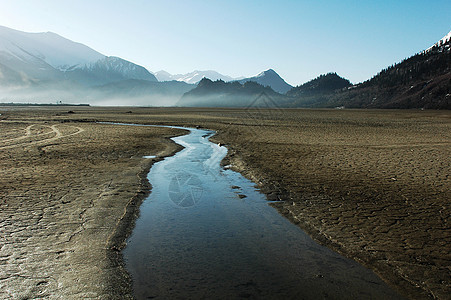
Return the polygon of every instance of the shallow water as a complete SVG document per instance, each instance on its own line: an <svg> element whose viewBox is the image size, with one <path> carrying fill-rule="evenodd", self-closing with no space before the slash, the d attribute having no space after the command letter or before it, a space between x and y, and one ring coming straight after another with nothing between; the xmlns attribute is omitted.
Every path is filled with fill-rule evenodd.
<svg viewBox="0 0 451 300"><path fill-rule="evenodd" d="M292 224L270 207L263 194L254 188L254 184L237 173L220 167L220 162L228 150L209 142L208 137L212 135L212 131L192 129L190 134L172 139L186 148L175 155L157 163L151 169L148 176L153 191L140 207L140 216L123 252L127 270L132 275L134 292L137 299L211 298L232 299L238 298L269 299L328 299L396 299L401 298L368 269L314 242L300 229Z"/></svg>

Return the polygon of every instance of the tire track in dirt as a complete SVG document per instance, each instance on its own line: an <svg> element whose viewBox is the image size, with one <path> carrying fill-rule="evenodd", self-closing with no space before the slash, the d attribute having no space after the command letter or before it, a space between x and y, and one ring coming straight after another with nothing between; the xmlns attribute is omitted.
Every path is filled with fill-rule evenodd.
<svg viewBox="0 0 451 300"><path fill-rule="evenodd" d="M63 134L59 128L55 125L47 126L49 125L44 125L52 130L51 132L34 135L32 133L32 127L38 125L36 124L26 126L25 131L25 135L17 138L6 140L0 141L1 142L19 142L14 144L5 146L1 146L0 149L9 149L22 146L25 147L44 144L49 143L62 138L71 136L79 134L85 131L83 128L76 126L65 125L69 127L78 130L68 134ZM41 137L45 135L49 135L51 134L56 134L52 137L46 138L41 140L33 141L21 141L27 138L36 138Z"/></svg>
<svg viewBox="0 0 451 300"><path fill-rule="evenodd" d="M34 125L30 125L25 128L25 135L18 137L10 139L8 139L0 141L0 142L5 143L11 142L18 141L28 138L33 137L37 137L45 135L48 135L53 133L53 131L49 132L42 133L32 136L32 128L35 126L39 126L36 124L32 124ZM44 127L48 127L50 126L46 126Z"/></svg>

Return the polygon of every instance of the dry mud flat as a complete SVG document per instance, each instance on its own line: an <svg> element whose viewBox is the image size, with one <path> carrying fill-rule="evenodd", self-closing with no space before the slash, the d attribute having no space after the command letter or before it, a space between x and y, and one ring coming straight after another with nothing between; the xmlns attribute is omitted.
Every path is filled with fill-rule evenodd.
<svg viewBox="0 0 451 300"><path fill-rule="evenodd" d="M450 166L451 116L450 111L400 111L216 109L88 108L73 108L74 114L67 114L68 108L0 110L2 131L0 192L1 208L0 297L32 297L67 295L77 298L90 296L99 298L129 293L128 278L118 264L117 251L123 241L125 229L115 229L129 201L138 199L143 190L138 174L149 167L150 162L139 157L166 150L166 154L174 150L163 137L177 132L166 129L112 126L88 123L96 120L151 124L201 126L217 130L216 140L226 144L230 151L226 162L258 183L271 200L285 200L275 205L277 209L324 244L370 267L391 285L410 298L430 298L448 299L451 292ZM32 135L47 142L32 140L28 146L23 145Z"/></svg>
<svg viewBox="0 0 451 300"><path fill-rule="evenodd" d="M131 298L129 279L119 263L118 255L128 229L132 228L136 206L149 189L139 175L145 174L153 160L142 159L142 155L168 155L177 149L163 137L180 133L170 129L115 126L85 123L63 123L52 118L54 113L50 113L50 119L35 117L31 110L23 113L2 111L0 126L0 299L7 299L94 299Z"/></svg>
<svg viewBox="0 0 451 300"><path fill-rule="evenodd" d="M172 125L201 126L217 130L218 134L213 139L226 145L230 149L227 163L259 184L270 200L285 200L275 206L279 211L308 232L317 240L341 253L358 261L371 268L390 284L403 294L414 299L423 298L449 299L451 292L451 228L450 224L451 111L345 110L292 110L248 108L244 109L150 109L134 110L130 115L121 114L121 120ZM104 119L117 117L104 113Z"/></svg>
<svg viewBox="0 0 451 300"><path fill-rule="evenodd" d="M389 283L399 289L402 293L415 299L422 297L450 299L451 291L451 220L450 216L451 184L451 116L449 112L428 113L396 112L336 112L332 111L298 112L282 111L278 117L266 112L259 112L260 116L223 129L217 137L232 146L230 161L236 168L262 184L263 190L268 193L270 198L286 200L276 206L280 211L322 243L370 267ZM247 139L240 140L244 135Z"/></svg>

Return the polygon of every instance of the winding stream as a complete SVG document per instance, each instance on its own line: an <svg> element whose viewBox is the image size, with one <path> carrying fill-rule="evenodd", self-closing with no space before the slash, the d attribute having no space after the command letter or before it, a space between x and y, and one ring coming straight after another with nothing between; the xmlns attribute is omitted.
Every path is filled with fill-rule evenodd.
<svg viewBox="0 0 451 300"><path fill-rule="evenodd" d="M265 299L366 299L370 298L385 299L401 298L368 269L316 243L300 229L278 214L276 210L269 206L265 196L255 189L254 184L237 173L220 167L220 162L227 153L227 149L207 141L214 132L200 129L188 129L191 133L172 139L186 148L173 156L154 164L147 176L152 185L152 192L140 208L140 216L123 252L127 270L132 275L134 292L137 299L202 299L234 299L238 298Z"/></svg>

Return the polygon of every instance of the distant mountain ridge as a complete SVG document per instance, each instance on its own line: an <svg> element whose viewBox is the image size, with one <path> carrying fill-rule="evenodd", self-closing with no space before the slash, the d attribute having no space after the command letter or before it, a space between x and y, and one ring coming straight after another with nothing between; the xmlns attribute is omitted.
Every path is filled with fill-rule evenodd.
<svg viewBox="0 0 451 300"><path fill-rule="evenodd" d="M286 97L272 90L270 87L262 85L252 81L247 81L242 84L236 81L230 82L226 82L222 80L213 81L207 78L203 78L199 83L197 87L188 92L185 93L177 104L177 106L188 107L248 107L253 105L255 99L258 99L262 94L271 99L274 104L274 107L285 106Z"/></svg>
<svg viewBox="0 0 451 300"><path fill-rule="evenodd" d="M157 82L158 81L153 74L143 67L120 58L112 56L106 58L106 56L93 63L77 68L73 68L64 72L64 78L83 85L92 86L100 85L132 79L141 80L145 80L153 82Z"/></svg>
<svg viewBox="0 0 451 300"><path fill-rule="evenodd" d="M252 77L239 79L224 75L214 71L196 71L186 74L172 75L163 71L154 73L164 82L158 82L157 78L145 68L126 60L112 56L108 57L82 44L74 42L51 32L41 33L28 33L0 26L0 83L1 101L53 101L48 99L82 102L89 101L94 104L98 101L106 102L110 99L117 99L117 105L160 105L164 106L178 104L190 106L247 106L255 97L263 94L275 100L276 107L335 107L358 108L414 108L451 109L451 32L429 48L383 70L365 82L352 86L350 82L334 73L325 74L297 87L293 87L284 81L274 70L270 69ZM196 87L185 82L200 83Z"/></svg>
<svg viewBox="0 0 451 300"><path fill-rule="evenodd" d="M60 101L76 103L84 103L112 105L140 105L147 106L152 105L165 106L174 105L186 91L191 90L195 86L181 82L160 83L153 74L143 67L118 57L104 55L82 44L74 42L51 32L41 33L28 33L0 26L0 84L1 100L7 102L49 102Z"/></svg>
<svg viewBox="0 0 451 300"><path fill-rule="evenodd" d="M316 107L373 108L390 108L403 109L410 108L443 109L451 109L451 32L450 32L431 47L402 61L384 69L367 81L353 86L348 85L343 79L340 86L340 80L331 74L323 75L299 87L293 89L286 94L292 98L292 106L297 107ZM317 87L312 90L316 83L317 79L325 84L328 77L337 83L333 83L327 80L330 90Z"/></svg>
<svg viewBox="0 0 451 300"><path fill-rule="evenodd" d="M34 59L43 61L54 68L61 71L65 71L72 68L81 67L95 62L105 57L105 56L94 50L82 44L71 41L52 32L34 33L28 33L0 26L0 53L10 55L10 56L23 61L29 61Z"/></svg>
<svg viewBox="0 0 451 300"><path fill-rule="evenodd" d="M258 83L264 86L268 86L270 87L275 91L279 93L284 94L290 90L293 87L287 83L272 69L268 69L268 70L262 72L255 76L249 78L245 78L238 81L241 83L244 83L248 81L250 81Z"/></svg>
<svg viewBox="0 0 451 300"><path fill-rule="evenodd" d="M341 90L346 89L352 86L351 82L335 73L329 73L327 74L318 76L318 77L292 89L286 93L287 96L293 99L291 106L307 107L317 105L318 103L327 102L331 94Z"/></svg>
<svg viewBox="0 0 451 300"><path fill-rule="evenodd" d="M173 75L163 70L153 73L159 81L173 81L171 80L182 81L191 84L196 84L202 80L203 78L207 78L213 80L213 81L218 80L229 81L238 80L242 78L233 78L229 76L221 74L213 70L200 71L198 70L189 73L183 74L179 74Z"/></svg>
<svg viewBox="0 0 451 300"><path fill-rule="evenodd" d="M329 106L339 106L365 108L415 108L438 109L451 109L451 31L433 46L424 51L410 57L381 71L371 79L348 90L337 94L330 98L326 105Z"/></svg>
<svg viewBox="0 0 451 300"><path fill-rule="evenodd" d="M117 57L108 57L82 44L71 41L54 33L49 32L43 33L28 33L0 26L0 62L1 70L8 70L9 84L13 85L13 78L20 79L15 81L15 85L43 84L66 80L73 81L83 85L92 86L127 79L139 79L151 81L157 81L154 75L141 66L135 64Z"/></svg>
<svg viewBox="0 0 451 300"><path fill-rule="evenodd" d="M293 87L287 83L272 69L264 71L255 76L246 78L244 77L233 78L229 76L221 74L217 72L212 70L202 71L197 70L186 74L182 74L172 75L164 70L153 73L159 81L169 81L173 80L182 81L193 84L199 83L203 78L207 78L213 81L220 80L226 82L237 81L242 84L248 81L256 82L264 86L269 86L275 91L279 93L284 94Z"/></svg>
<svg viewBox="0 0 451 300"><path fill-rule="evenodd" d="M326 94L334 91L349 87L352 85L350 81L337 75L337 73L329 73L327 74L318 76L318 77L310 81L299 86L293 88L287 92L287 96L293 97L310 96L322 94Z"/></svg>

